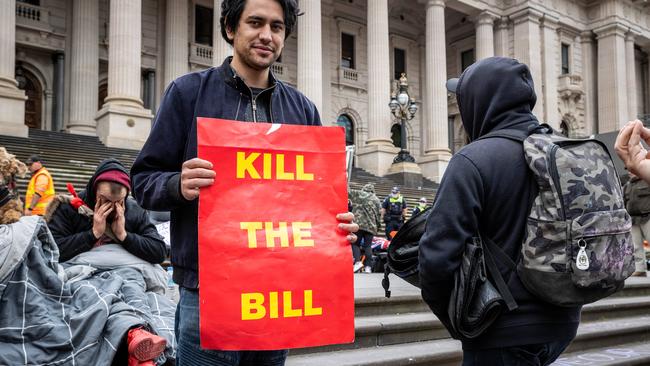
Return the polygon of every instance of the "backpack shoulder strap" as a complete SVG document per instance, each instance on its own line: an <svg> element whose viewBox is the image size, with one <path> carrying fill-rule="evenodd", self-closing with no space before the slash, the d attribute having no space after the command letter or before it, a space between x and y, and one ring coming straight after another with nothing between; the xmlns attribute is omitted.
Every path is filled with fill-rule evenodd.
<svg viewBox="0 0 650 366"><path fill-rule="evenodd" d="M504 138L519 142L523 142L527 137L533 134L540 133L552 133L553 129L547 124L539 124L532 127L525 131L517 129L503 129L491 132L479 138L479 140L498 137Z"/></svg>
<svg viewBox="0 0 650 366"><path fill-rule="evenodd" d="M493 255L498 256L501 263L505 263L511 271L515 270L516 265L512 259L506 255L500 247L499 247L487 237L480 237L483 245L484 258L488 273L490 274L495 283L494 283L505 302L508 310L512 311L518 308L518 306L499 270L495 263Z"/></svg>

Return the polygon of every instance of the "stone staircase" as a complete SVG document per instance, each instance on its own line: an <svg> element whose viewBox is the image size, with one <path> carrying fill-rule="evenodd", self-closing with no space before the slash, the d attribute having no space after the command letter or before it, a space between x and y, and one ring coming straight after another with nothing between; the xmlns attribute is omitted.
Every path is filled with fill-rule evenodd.
<svg viewBox="0 0 650 366"><path fill-rule="evenodd" d="M129 169L139 152L135 150L109 148L102 144L97 137L30 129L28 138L22 138L0 135L0 146L5 147L9 153L16 155L21 161L25 161L31 154L39 154L45 161L45 166L52 175L55 183L55 190L59 193L67 192L66 183L72 183L78 191L83 189L100 161L110 157L120 160ZM352 188L359 189L367 183L371 182L375 184L377 196L382 199L388 195L392 187L398 184L388 179L375 176L360 169L354 167L350 184ZM433 198L437 184L425 179L420 189L402 187L402 192L411 208L416 205L419 198L424 196L431 202ZM20 193L24 195L29 178L29 172L26 177L17 181Z"/></svg>
<svg viewBox="0 0 650 366"><path fill-rule="evenodd" d="M460 343L450 338L444 328L422 301L418 289L395 277L391 277L392 298L386 299L381 285L382 274L355 274L355 318L356 340L350 344L291 350L287 366L308 365L312 366L381 365L459 365L462 358ZM555 362L554 366L585 365L595 366L608 365L650 365L650 279L630 278L624 290L610 298L585 306L577 338L561 358ZM19 138L0 135L0 145L23 161L31 154L40 154L46 161L46 166L54 177L57 192L65 192L65 183L73 183L78 190L83 188L99 162L108 157L115 157L130 167L138 152L133 150L107 148L95 137L36 130L30 130L29 138ZM374 183L378 197L382 200L396 183L388 179L376 177L360 169L353 169L350 187L359 188L369 182ZM402 192L412 208L422 195L432 201L438 185L427 180L420 189L402 187ZM24 195L28 177L19 181L19 187Z"/></svg>
<svg viewBox="0 0 650 366"><path fill-rule="evenodd" d="M116 158L130 168L139 151L133 150L109 148L102 144L97 137L30 129L28 138L22 138L0 135L0 146L5 147L9 153L13 154L23 162L32 154L38 154L45 162L45 166L53 177L56 193L67 193L66 183L72 183L77 191L83 189L94 172L98 163L107 158ZM19 191L23 196L30 177L28 172L26 177L18 180Z"/></svg>
<svg viewBox="0 0 650 366"><path fill-rule="evenodd" d="M355 343L349 344L291 350L286 366L346 366L459 365L462 361L462 352L460 342L451 339L444 328L422 300L418 289L392 276L391 281L392 298L385 298L381 286L381 274L355 275ZM581 365L600 366L609 365L650 365L650 278L629 278L624 289L611 297L583 307L582 321L576 338L566 351L553 365L558 366Z"/></svg>

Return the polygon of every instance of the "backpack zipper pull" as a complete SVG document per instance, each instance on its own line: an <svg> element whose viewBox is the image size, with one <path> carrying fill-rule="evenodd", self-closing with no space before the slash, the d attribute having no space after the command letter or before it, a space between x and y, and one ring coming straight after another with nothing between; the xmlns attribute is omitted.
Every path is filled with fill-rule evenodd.
<svg viewBox="0 0 650 366"><path fill-rule="evenodd" d="M587 244L584 239L580 239L578 242L578 247L579 245L580 249L576 258L576 267L581 270L587 270L590 266L589 262L589 258L587 254L585 249L587 245Z"/></svg>

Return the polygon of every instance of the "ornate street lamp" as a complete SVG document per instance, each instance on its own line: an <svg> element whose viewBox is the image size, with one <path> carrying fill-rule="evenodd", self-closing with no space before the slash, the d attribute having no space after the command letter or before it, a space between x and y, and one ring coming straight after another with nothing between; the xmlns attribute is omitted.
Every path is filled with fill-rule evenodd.
<svg viewBox="0 0 650 366"><path fill-rule="evenodd" d="M408 162L415 162L415 160L406 149L407 148L406 127L406 122L413 119L418 108L414 98L411 98L408 93L408 81L405 73L402 73L398 85L398 90L391 95L391 99L389 106L393 115L400 121L401 149L397 156L394 158L393 163Z"/></svg>

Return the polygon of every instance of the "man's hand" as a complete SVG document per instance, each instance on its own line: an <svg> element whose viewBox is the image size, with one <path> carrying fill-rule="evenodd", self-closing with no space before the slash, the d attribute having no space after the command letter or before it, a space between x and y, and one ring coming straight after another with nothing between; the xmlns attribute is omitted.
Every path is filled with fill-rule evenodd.
<svg viewBox="0 0 650 366"><path fill-rule="evenodd" d="M615 150L624 163L627 169L632 173L647 182L650 182L650 154L641 143L641 139L647 143L650 143L650 130L643 127L643 122L636 120L629 123L621 129L615 143Z"/></svg>
<svg viewBox="0 0 650 366"><path fill-rule="evenodd" d="M182 168L180 185L181 183L181 193L184 198L189 201L196 199L199 196L200 188L213 185L216 174L212 169L214 165L210 162L202 159L194 158L183 163Z"/></svg>
<svg viewBox="0 0 650 366"><path fill-rule="evenodd" d="M118 201L114 206L116 213L115 217L111 225L111 228L116 237L120 242L124 241L127 235L125 228L125 202L120 203Z"/></svg>
<svg viewBox="0 0 650 366"><path fill-rule="evenodd" d="M336 216L337 220L343 221L346 223L339 223L338 228L349 233L347 236L347 240L351 243L355 243L358 237L354 234L359 230L359 225L353 222L354 218L353 213L350 212L346 213L341 213Z"/></svg>
<svg viewBox="0 0 650 366"><path fill-rule="evenodd" d="M98 200L96 203L93 216L93 226L92 231L95 238L98 239L105 233L106 227L106 219L109 214L113 211L114 207L113 203L109 202L102 203Z"/></svg>

